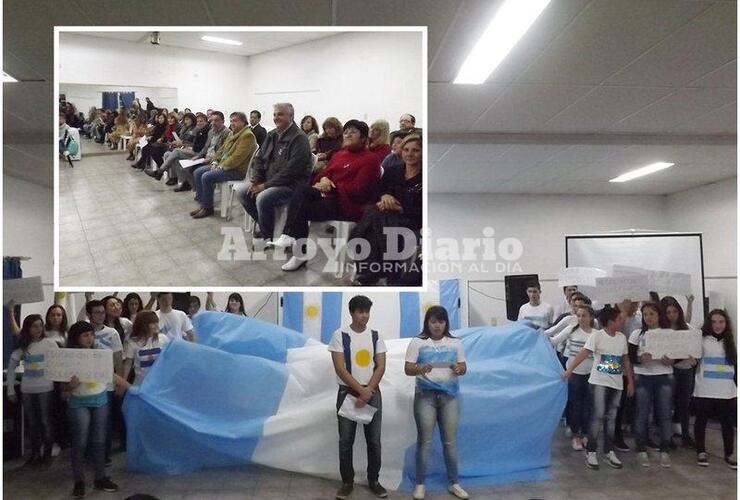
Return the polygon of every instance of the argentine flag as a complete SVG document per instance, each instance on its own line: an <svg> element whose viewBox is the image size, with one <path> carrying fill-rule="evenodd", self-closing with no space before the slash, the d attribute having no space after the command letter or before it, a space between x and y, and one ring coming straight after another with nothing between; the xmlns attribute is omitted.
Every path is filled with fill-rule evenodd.
<svg viewBox="0 0 740 500"><path fill-rule="evenodd" d="M208 468L254 463L290 471L340 480L337 448L336 379L327 346L302 333L262 321L219 312L204 312L194 319L200 343L170 342L164 349L141 385L132 387L125 396L124 407L128 435L127 468L140 473L177 474ZM514 323L506 327L471 328L454 332L462 341L468 364L468 374L460 379L461 408L458 431L461 482L470 486L549 478L550 445L566 401L566 385L560 376L562 369L547 338L525 325ZM383 399L382 462L380 481L390 489L410 489L414 482L416 430L413 418L414 377L405 376L403 366L409 338L387 339L387 368L380 386ZM429 489L444 489L447 483L439 437L435 435L427 481ZM358 482L363 480L366 466L365 443L359 431L354 456Z"/></svg>

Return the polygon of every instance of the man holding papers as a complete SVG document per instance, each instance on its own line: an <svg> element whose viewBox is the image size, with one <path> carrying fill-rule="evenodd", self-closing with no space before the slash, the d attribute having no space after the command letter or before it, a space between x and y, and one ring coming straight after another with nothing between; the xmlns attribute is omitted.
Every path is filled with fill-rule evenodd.
<svg viewBox="0 0 740 500"><path fill-rule="evenodd" d="M179 184L173 191L179 192L191 190L194 183L193 178L194 166L206 164L210 163L214 157L216 152L221 146L229 133L229 129L225 126L223 113L214 110L208 119L210 123L205 144L190 160L184 159L178 159L175 163L173 170Z"/></svg>

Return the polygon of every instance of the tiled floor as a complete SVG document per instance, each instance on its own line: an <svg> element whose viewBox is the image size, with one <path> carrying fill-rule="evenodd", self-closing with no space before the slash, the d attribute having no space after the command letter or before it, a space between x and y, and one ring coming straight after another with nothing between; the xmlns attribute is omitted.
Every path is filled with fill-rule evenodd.
<svg viewBox="0 0 740 500"><path fill-rule="evenodd" d="M624 470L615 470L603 465L599 471L588 470L583 463L583 453L572 451L560 428L553 442L551 480L537 482L519 483L487 488L468 488L472 499L523 500L533 499L552 500L583 500L646 499L655 500L702 499L727 500L736 498L737 485L736 472L726 467L718 456L710 455L710 468L697 467L693 450L680 449L672 453L673 467L664 470L654 462L652 468L644 469L637 464L634 453L619 453L624 462ZM121 487L117 494L90 492L87 498L122 499L135 493L146 493L163 499L211 500L216 499L322 500L334 498L338 482L256 466L209 470L181 476L159 476L129 473L125 470L123 454L116 454L110 475ZM3 489L4 497L15 500L32 499L68 499L72 488L71 472L67 451L63 451L49 470L35 471L20 469L20 459L4 463ZM719 431L710 429L708 433L708 446L711 451L721 451ZM364 487L358 485L350 500L368 500L375 497ZM445 492L427 494L429 500L454 498ZM389 499L411 498L409 493L391 492Z"/></svg>
<svg viewBox="0 0 740 500"><path fill-rule="evenodd" d="M65 286L326 286L350 285L349 273L341 280L335 278L331 272L322 272L328 258L320 254L303 269L292 273L283 272L280 267L287 260L273 260L274 251L266 251L267 260L218 260L217 255L224 243L223 227L243 227L243 211L236 201L232 211L232 221L227 221L217 215L195 221L188 213L197 207L192 192L174 193L173 188L130 167L124 153L113 151L83 138L83 159L72 168L60 161L59 190L59 247L60 285ZM323 225L317 224L312 230L312 236L324 231ZM250 250L252 235L243 233Z"/></svg>

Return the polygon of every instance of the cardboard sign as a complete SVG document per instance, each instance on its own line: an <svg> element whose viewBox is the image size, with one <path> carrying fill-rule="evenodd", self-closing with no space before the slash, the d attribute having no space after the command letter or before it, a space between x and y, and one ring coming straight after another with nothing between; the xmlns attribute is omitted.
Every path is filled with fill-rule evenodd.
<svg viewBox="0 0 740 500"><path fill-rule="evenodd" d="M635 301L649 300L649 289L647 276L636 275L630 276L618 276L595 278L595 287L590 297L597 300L603 304L612 303L619 303L627 299Z"/></svg>
<svg viewBox="0 0 740 500"><path fill-rule="evenodd" d="M684 295L688 295L692 294L691 279L691 275L686 273L650 270L637 267L618 265L611 266L611 275L616 277L633 276L646 276L648 280L648 290L658 292L665 294Z"/></svg>
<svg viewBox="0 0 740 500"><path fill-rule="evenodd" d="M691 356L697 359L701 358L702 354L702 336L701 331L693 329L686 330L656 329L645 332L643 351L651 354L654 359L658 359L665 355L671 359L685 359Z"/></svg>
<svg viewBox="0 0 740 500"><path fill-rule="evenodd" d="M50 350L45 353L45 377L54 381L68 382L75 374L81 382L97 382L108 384L113 381L113 352L108 349L66 349Z"/></svg>
<svg viewBox="0 0 740 500"><path fill-rule="evenodd" d="M607 275L606 271L597 268L583 267L569 267L561 270L558 281L560 287L573 286L582 286L595 287L595 279L598 277L606 277Z"/></svg>
<svg viewBox="0 0 740 500"><path fill-rule="evenodd" d="M5 280L3 282L3 291L5 303L12 300L17 304L23 304L40 302L44 302L44 296L42 282L40 276L26 278Z"/></svg>

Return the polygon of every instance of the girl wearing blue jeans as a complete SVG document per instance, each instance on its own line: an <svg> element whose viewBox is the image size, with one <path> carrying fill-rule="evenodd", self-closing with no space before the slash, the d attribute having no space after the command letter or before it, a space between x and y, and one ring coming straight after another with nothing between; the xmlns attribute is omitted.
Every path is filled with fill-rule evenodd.
<svg viewBox="0 0 740 500"><path fill-rule="evenodd" d="M466 364L461 341L450 334L447 310L440 306L433 306L427 310L424 320L423 330L419 336L412 339L405 357L405 374L416 377L416 386L414 402L414 414L418 435L416 453L416 486L413 492L413 499L420 500L424 498L426 467L435 424L439 423L441 437L449 485L447 490L459 499L468 499L468 495L458 482L458 462L456 442L456 434L459 408L457 394L459 389L458 378L466 373Z"/></svg>
<svg viewBox="0 0 740 500"><path fill-rule="evenodd" d="M71 461L74 478L73 498L83 498L85 494L84 469L85 465L85 452L89 442L95 477L94 489L112 492L118 491L118 486L105 475L105 446L110 407L106 384L99 382L82 382L74 375L64 389L64 394L68 401L68 414L72 435ZM81 321L71 326L68 335L67 348L84 349L103 348L96 342L93 325L87 322ZM112 378L117 386L125 388L130 386L124 379L113 373Z"/></svg>

